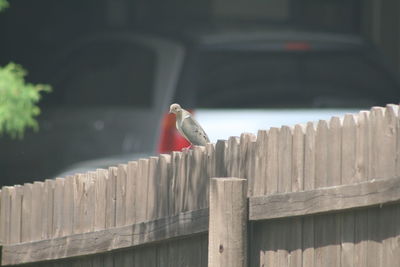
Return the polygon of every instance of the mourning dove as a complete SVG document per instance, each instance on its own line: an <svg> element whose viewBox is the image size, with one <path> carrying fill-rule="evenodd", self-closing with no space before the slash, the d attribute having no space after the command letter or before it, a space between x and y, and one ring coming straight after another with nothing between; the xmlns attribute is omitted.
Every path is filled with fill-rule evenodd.
<svg viewBox="0 0 400 267"><path fill-rule="evenodd" d="M180 107L180 105L175 103L170 106L170 113L176 114L176 127L180 134L186 139L193 145L205 146L206 144L210 142L209 138L205 132L199 124L191 115L191 113Z"/></svg>

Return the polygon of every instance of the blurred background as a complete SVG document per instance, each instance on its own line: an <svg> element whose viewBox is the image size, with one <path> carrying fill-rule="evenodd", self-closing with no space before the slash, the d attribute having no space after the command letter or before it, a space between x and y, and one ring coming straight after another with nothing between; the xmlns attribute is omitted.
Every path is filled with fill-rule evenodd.
<svg viewBox="0 0 400 267"><path fill-rule="evenodd" d="M306 122L387 103L398 103L400 98L400 85L398 77L400 69L400 1L394 0L137 0L71 0L67 1L37 0L32 1L10 0L10 7L0 14L0 67L13 60L28 70L27 82L50 84L54 90L38 102L42 112L38 119L39 131L28 130L22 139L13 139L4 134L0 138L0 184L10 185L56 177L136 159L143 156L180 149L188 144L178 136L174 128L174 118L167 115L169 105L176 101L191 110L214 142L218 139L279 125Z"/></svg>

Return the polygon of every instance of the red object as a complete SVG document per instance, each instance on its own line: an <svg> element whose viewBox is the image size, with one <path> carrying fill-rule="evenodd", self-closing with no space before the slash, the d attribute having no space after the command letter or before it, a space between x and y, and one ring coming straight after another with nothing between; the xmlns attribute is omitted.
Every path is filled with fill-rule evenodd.
<svg viewBox="0 0 400 267"><path fill-rule="evenodd" d="M305 42L287 42L289 43L285 43L284 48L285 50L296 51L304 51L311 50L311 45L309 43Z"/></svg>
<svg viewBox="0 0 400 267"><path fill-rule="evenodd" d="M167 113L169 114L165 114L162 124L162 129L160 138L159 149L159 153L168 153L172 151L180 151L184 148L189 147L191 144L182 136L180 134L177 130L175 124L175 114L171 114Z"/></svg>

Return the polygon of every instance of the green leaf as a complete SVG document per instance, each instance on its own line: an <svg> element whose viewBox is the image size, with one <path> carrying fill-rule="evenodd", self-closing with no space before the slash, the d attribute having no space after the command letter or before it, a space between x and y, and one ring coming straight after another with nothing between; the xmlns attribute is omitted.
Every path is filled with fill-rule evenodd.
<svg viewBox="0 0 400 267"><path fill-rule="evenodd" d="M7 0L0 0L0 12L9 7L9 4Z"/></svg>
<svg viewBox="0 0 400 267"><path fill-rule="evenodd" d="M27 73L20 65L14 63L10 63L4 67L0 67L0 135L7 134L13 138L17 137L22 138L26 128L38 129L38 125L35 117L40 114L40 110L37 104L41 97L41 93L51 91L51 87L49 85L39 84L35 85L30 83L25 83L25 77Z"/></svg>

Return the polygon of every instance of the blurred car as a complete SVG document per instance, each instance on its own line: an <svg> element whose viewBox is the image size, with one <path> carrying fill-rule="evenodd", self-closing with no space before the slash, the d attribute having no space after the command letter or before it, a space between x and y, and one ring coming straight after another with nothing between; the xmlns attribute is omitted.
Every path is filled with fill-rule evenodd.
<svg viewBox="0 0 400 267"><path fill-rule="evenodd" d="M193 111L212 141L238 135L243 132L254 132L274 126L288 125L324 119L376 105L384 105L388 103L398 103L400 98L400 87L398 77L385 63L382 55L369 43L357 36L336 34L281 30L262 32L221 32L197 34L193 33L189 35L189 42L182 73L175 92L174 101ZM174 146L176 132L165 127L175 128L173 123L164 123L163 136L169 132L169 138L162 138L160 151L179 150L181 146L178 140ZM173 121L173 116L165 119Z"/></svg>
<svg viewBox="0 0 400 267"><path fill-rule="evenodd" d="M323 119L375 105L398 102L400 97L400 85L396 74L387 67L382 57L374 47L357 36L336 34L291 31L280 29L276 31L224 31L142 35L129 33L105 34L85 38L72 44L59 55L54 57L55 61L51 68L55 91L44 99L44 114L40 117L41 134L29 134L21 143L13 142L1 143L0 164L10 170L3 176L15 181L13 177L47 178L55 175L59 176L113 165L157 153L178 150L188 145L176 132L174 118L167 114L169 105L175 102L192 111L213 142L246 132L255 132L259 129ZM17 170L19 166L27 166L28 170Z"/></svg>
<svg viewBox="0 0 400 267"><path fill-rule="evenodd" d="M55 55L53 61L48 63L49 67L44 71L54 89L51 94L45 95L41 103L42 113L39 117L40 133L27 132L23 140L14 140L4 137L0 140L0 167L1 181L3 185L19 184L30 181L52 178L64 168L72 164L95 158L124 154L154 153L157 149L162 114L171 100L181 68L184 54L182 46L164 39L133 34L117 34L92 35L69 45Z"/></svg>

